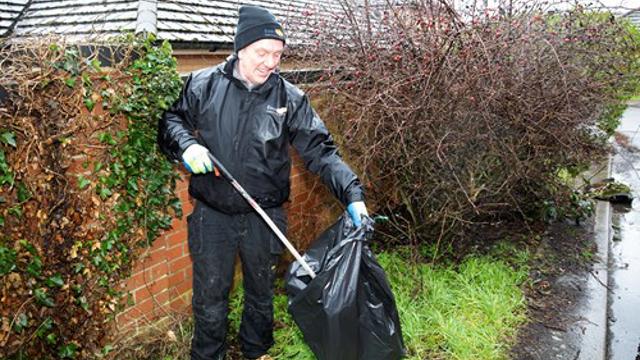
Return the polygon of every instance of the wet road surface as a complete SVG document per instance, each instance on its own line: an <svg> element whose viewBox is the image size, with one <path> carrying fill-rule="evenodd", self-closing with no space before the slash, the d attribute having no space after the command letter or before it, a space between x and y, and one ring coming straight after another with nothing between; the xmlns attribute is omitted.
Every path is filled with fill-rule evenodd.
<svg viewBox="0 0 640 360"><path fill-rule="evenodd" d="M636 198L640 195L640 106L636 105L628 108L624 115L618 132L626 136L618 139L614 145L615 151L612 161L612 178L630 186L635 199L630 207L615 206L612 220L614 233L610 244L609 263L610 267L609 276L609 284L611 289L609 293L608 330L608 360L640 360L640 208L640 199Z"/></svg>

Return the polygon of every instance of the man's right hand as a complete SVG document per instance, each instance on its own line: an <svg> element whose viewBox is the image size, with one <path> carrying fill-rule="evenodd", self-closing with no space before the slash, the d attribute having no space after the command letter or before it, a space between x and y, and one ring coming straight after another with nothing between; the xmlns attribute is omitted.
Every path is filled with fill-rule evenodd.
<svg viewBox="0 0 640 360"><path fill-rule="evenodd" d="M362 201L356 201L348 204L347 210L353 222L356 227L360 227L362 224L362 216L368 216L368 212L365 203Z"/></svg>
<svg viewBox="0 0 640 360"><path fill-rule="evenodd" d="M201 174L205 173L210 172L215 168L210 158L208 149L201 145L197 144L192 144L186 149L182 155L183 162L188 171L194 174Z"/></svg>

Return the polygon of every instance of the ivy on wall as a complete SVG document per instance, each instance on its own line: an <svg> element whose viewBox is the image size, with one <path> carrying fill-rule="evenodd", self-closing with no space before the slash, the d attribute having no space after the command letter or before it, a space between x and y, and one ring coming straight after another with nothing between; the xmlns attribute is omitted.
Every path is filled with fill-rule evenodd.
<svg viewBox="0 0 640 360"><path fill-rule="evenodd" d="M1 55L2 72L0 86L7 95L0 108L0 236L0 287L2 302L0 309L0 358L88 358L105 356L109 351L109 333L115 317L126 305L126 294L121 285L130 273L138 253L135 248L149 246L162 230L170 227L172 216L182 216L179 202L174 193L177 174L171 164L156 150L156 126L159 118L178 96L181 84L170 44L156 42L154 38L128 35L88 48L64 43L60 38L3 47Z"/></svg>

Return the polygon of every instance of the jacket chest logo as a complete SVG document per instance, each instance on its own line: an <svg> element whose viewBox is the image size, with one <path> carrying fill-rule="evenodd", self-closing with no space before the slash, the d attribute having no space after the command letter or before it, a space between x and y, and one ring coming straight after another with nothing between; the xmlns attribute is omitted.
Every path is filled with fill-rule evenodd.
<svg viewBox="0 0 640 360"><path fill-rule="evenodd" d="M267 105L267 109L266 109L268 113L273 113L279 116L283 116L286 114L287 110L287 107L275 108L270 105Z"/></svg>

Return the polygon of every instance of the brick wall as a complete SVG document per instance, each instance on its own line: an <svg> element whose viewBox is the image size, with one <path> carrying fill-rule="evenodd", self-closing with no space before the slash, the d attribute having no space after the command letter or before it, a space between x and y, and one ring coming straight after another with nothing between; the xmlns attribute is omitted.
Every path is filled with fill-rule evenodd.
<svg viewBox="0 0 640 360"><path fill-rule="evenodd" d="M173 219L172 227L155 240L152 247L143 250L140 258L130 278L123 284L130 295L130 305L123 313L118 316L118 325L126 327L131 326L136 327L147 323L163 316L170 312L189 310L192 272L187 241L186 215L192 211L192 205L187 192L187 184L188 174L181 172L182 180L177 183L176 193L181 200L184 216L180 219Z"/></svg>

